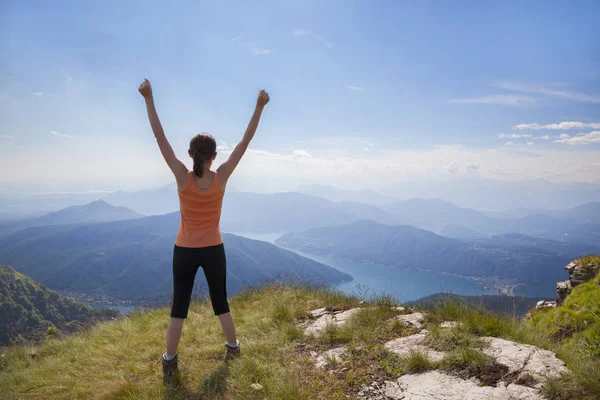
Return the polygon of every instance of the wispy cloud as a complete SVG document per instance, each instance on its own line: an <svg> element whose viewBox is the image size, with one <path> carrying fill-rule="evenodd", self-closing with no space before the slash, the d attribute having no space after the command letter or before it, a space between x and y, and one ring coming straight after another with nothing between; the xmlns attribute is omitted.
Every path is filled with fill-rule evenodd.
<svg viewBox="0 0 600 400"><path fill-rule="evenodd" d="M575 136L571 136L567 134L561 134L558 139L553 142L554 143L564 144L571 145L586 145L591 144L600 143L600 131L593 131L587 134L581 133Z"/></svg>
<svg viewBox="0 0 600 400"><path fill-rule="evenodd" d="M543 125L543 124L532 123L528 124L520 124L515 126L514 129L525 130L561 130L578 129L589 128L596 129L600 129L600 123L586 123L575 121L565 121L563 122Z"/></svg>
<svg viewBox="0 0 600 400"><path fill-rule="evenodd" d="M323 37L310 30L308 30L299 28L294 30L293 35L297 37L309 37L317 40L322 43L325 47L329 48L333 48L334 44L330 42Z"/></svg>
<svg viewBox="0 0 600 400"><path fill-rule="evenodd" d="M33 91L32 96L36 97L40 97L44 94L41 92L34 92Z"/></svg>
<svg viewBox="0 0 600 400"><path fill-rule="evenodd" d="M548 96L557 97L567 100L581 102L600 104L600 95L569 91L564 90L561 88L565 85L547 84L526 84L518 82L502 81L497 81L492 83L492 86L503 89L518 92L540 94Z"/></svg>
<svg viewBox="0 0 600 400"><path fill-rule="evenodd" d="M469 103L478 104L501 105L517 107L526 107L535 105L535 100L533 97L521 95L489 95L487 96L476 97L466 98L459 98L450 100L450 102L455 103Z"/></svg>
<svg viewBox="0 0 600 400"><path fill-rule="evenodd" d="M74 138L72 137L74 136L67 134L52 130L50 132L53 136L65 138Z"/></svg>
<svg viewBox="0 0 600 400"><path fill-rule="evenodd" d="M256 42L250 41L242 41L240 36L237 37L232 39L232 42L237 43L238 43L249 50L250 50L254 57L258 56L269 55L273 54L273 50L266 48L262 48L258 46Z"/></svg>
<svg viewBox="0 0 600 400"><path fill-rule="evenodd" d="M350 90L360 92L365 92L367 91L363 88L358 86L346 84L345 87Z"/></svg>
<svg viewBox="0 0 600 400"><path fill-rule="evenodd" d="M514 142L510 141L509 141L504 144L507 146L513 146L514 144Z"/></svg>
<svg viewBox="0 0 600 400"><path fill-rule="evenodd" d="M521 139L519 138L530 138L534 135L528 134L511 134L501 133L497 136L500 138Z"/></svg>
<svg viewBox="0 0 600 400"><path fill-rule="evenodd" d="M555 138L555 136L545 135L541 136L537 136L531 138L534 140L550 140Z"/></svg>
<svg viewBox="0 0 600 400"><path fill-rule="evenodd" d="M9 140L14 140L14 136L9 134L0 134L0 139Z"/></svg>

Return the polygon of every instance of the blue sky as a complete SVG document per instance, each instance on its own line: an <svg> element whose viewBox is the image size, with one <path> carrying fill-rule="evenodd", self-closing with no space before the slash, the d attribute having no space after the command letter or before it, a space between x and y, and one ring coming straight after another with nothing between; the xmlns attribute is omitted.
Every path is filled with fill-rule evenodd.
<svg viewBox="0 0 600 400"><path fill-rule="evenodd" d="M236 174L236 184L250 190L288 190L300 184L315 183L371 187L385 186L394 181L471 177L482 179L517 180L542 178L561 182L600 182L600 30L597 20L599 2L497 2L365 1L285 1L162 2L36 2L4 1L0 6L0 168L0 183L19 186L24 181L74 190L130 188L158 185L170 180L154 142L136 86L145 77L153 82L158 110L169 138L183 159L189 138L198 131L209 131L221 142L222 156L241 138L259 89L267 88L272 98L250 152Z"/></svg>

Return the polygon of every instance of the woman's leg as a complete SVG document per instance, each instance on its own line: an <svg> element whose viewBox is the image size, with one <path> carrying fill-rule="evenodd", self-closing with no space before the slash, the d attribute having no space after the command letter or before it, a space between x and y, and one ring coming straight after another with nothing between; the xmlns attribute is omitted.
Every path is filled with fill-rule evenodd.
<svg viewBox="0 0 600 400"><path fill-rule="evenodd" d="M196 259L197 258L196 249L188 249L175 246L173 256L173 283L174 287L172 308L171 309L171 316L168 327L166 340L167 348L167 355L172 356L176 354L181 335L184 320L187 316L193 288L195 277L199 264Z"/></svg>
<svg viewBox="0 0 600 400"><path fill-rule="evenodd" d="M219 319L228 345L237 343L235 327L227 299L226 284L226 260L224 247L221 243L221 245L205 248L206 252L202 265L209 289L211 301L214 313Z"/></svg>
<svg viewBox="0 0 600 400"><path fill-rule="evenodd" d="M236 332L235 327L231 313L227 311L227 313L219 315L218 316L225 337L228 344L233 344L237 342L236 336Z"/></svg>
<svg viewBox="0 0 600 400"><path fill-rule="evenodd" d="M176 354L178 345L181 337L184 320L183 318L170 318L167 330L166 343L167 347L166 354L170 356Z"/></svg>

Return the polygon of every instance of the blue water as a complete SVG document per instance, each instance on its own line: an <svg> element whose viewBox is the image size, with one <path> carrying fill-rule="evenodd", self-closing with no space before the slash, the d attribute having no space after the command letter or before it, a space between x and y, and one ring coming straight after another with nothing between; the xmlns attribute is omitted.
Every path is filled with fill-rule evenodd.
<svg viewBox="0 0 600 400"><path fill-rule="evenodd" d="M347 293L357 295L364 298L374 294L384 294L389 295L402 302L415 300L428 295L441 292L467 295L496 294L495 291L483 289L479 283L465 278L431 272L382 266L361 262L355 262L337 257L324 257L292 250L298 254L352 275L354 280L337 285L339 289ZM240 232L235 234L257 240L266 241L272 243L283 234L275 233L256 233Z"/></svg>

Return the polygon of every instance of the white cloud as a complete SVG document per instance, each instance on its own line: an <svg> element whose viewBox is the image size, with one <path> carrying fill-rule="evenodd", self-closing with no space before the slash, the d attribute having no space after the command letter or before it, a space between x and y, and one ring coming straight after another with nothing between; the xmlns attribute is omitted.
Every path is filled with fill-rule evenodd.
<svg viewBox="0 0 600 400"><path fill-rule="evenodd" d="M294 156L306 158L311 158L312 156L311 154L304 150L300 150L294 150L292 153Z"/></svg>
<svg viewBox="0 0 600 400"><path fill-rule="evenodd" d="M528 146L532 146L535 144L531 141L528 141L527 144Z"/></svg>
<svg viewBox="0 0 600 400"><path fill-rule="evenodd" d="M41 92L34 92L33 91L32 96L36 97L40 97L44 94Z"/></svg>
<svg viewBox="0 0 600 400"><path fill-rule="evenodd" d="M358 179L371 184L369 178L376 174L379 181L394 182L430 179L448 179L449 175L459 177L475 174L482 179L516 180L533 179L543 179L572 182L579 181L600 182L600 176L596 173L600 167L600 152L587 150L573 151L556 150L528 145L521 146L486 148L473 148L456 145L437 146L429 149L415 150L384 150L365 152L361 149L341 155L334 149L320 148L311 153L312 157L299 157L293 153L280 153L262 150L249 149L236 173L243 182L255 182L255 176L264 176L274 190L291 190L299 184L319 183L339 186L350 185Z"/></svg>
<svg viewBox="0 0 600 400"><path fill-rule="evenodd" d="M600 95L577 92L567 91L556 88L564 85L548 84L525 84L517 82L504 81L492 82L492 86L507 90L525 93L529 93L542 94L547 96L558 97L567 100L579 102L585 102L589 103L600 104Z"/></svg>
<svg viewBox="0 0 600 400"><path fill-rule="evenodd" d="M501 105L519 107L526 107L535 105L535 100L533 97L520 95L489 95L487 96L467 98L459 98L450 100L450 102L455 103L469 103L478 104Z"/></svg>
<svg viewBox="0 0 600 400"><path fill-rule="evenodd" d="M468 174L475 174L479 168L481 166L478 164L467 164L465 167L465 172Z"/></svg>
<svg viewBox="0 0 600 400"><path fill-rule="evenodd" d="M593 131L586 134L577 134L576 136L572 137L566 134L561 134L558 140L556 140L552 143L566 144L571 145L585 145L589 144L600 143L600 131Z"/></svg>
<svg viewBox="0 0 600 400"><path fill-rule="evenodd" d="M366 90L364 88L357 86L346 84L345 87L350 90L360 92L366 92Z"/></svg>
<svg viewBox="0 0 600 400"><path fill-rule="evenodd" d="M455 175L459 172L459 167L457 162L455 161L453 161L448 165L447 170L450 174Z"/></svg>
<svg viewBox="0 0 600 400"><path fill-rule="evenodd" d="M67 134L52 130L50 132L53 136L65 138L74 138L72 137L74 136Z"/></svg>
<svg viewBox="0 0 600 400"><path fill-rule="evenodd" d="M509 138L513 139L526 138L530 138L534 135L528 134L512 134L500 133L499 136L499 138Z"/></svg>
<svg viewBox="0 0 600 400"><path fill-rule="evenodd" d="M0 134L0 139L9 140L14 140L14 136L9 134Z"/></svg>
<svg viewBox="0 0 600 400"><path fill-rule="evenodd" d="M310 30L302 29L299 28L294 30L293 35L297 37L310 37L315 39L321 42L325 47L332 48L334 47L333 43L330 42L323 37Z"/></svg>
<svg viewBox="0 0 600 400"><path fill-rule="evenodd" d="M551 140L552 138L552 137L548 135L543 135L545 136L537 137L536 138L536 139L543 140Z"/></svg>
<svg viewBox="0 0 600 400"><path fill-rule="evenodd" d="M515 129L524 130L561 130L578 129L589 128L596 129L600 129L600 123L586 123L575 121L564 121L564 122L542 125L536 123L524 124L515 125Z"/></svg>
<svg viewBox="0 0 600 400"><path fill-rule="evenodd" d="M514 142L510 141L509 141L504 144L507 146L513 146L514 144Z"/></svg>

